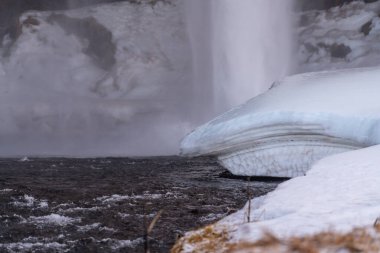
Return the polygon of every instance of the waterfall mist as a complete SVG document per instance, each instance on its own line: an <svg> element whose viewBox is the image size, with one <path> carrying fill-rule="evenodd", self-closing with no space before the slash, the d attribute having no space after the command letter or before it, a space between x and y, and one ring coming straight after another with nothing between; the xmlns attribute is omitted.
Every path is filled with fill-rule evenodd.
<svg viewBox="0 0 380 253"><path fill-rule="evenodd" d="M22 15L19 20L8 19L13 22L14 37L4 28L4 38L0 43L0 115L3 121L0 125L0 156L22 156L26 155L49 156L135 156L177 154L180 141L190 130L214 116L268 89L274 81L286 75L291 70L290 57L292 51L291 14L292 0L173 0L174 5L158 1L156 5L129 3L123 2L101 6L89 6L92 0L68 0L65 6L72 10L62 10L60 6L53 6L47 11L33 11ZM79 6L88 6L81 9L74 9ZM41 6L37 10L44 10Z"/></svg>
<svg viewBox="0 0 380 253"><path fill-rule="evenodd" d="M175 5L163 4L155 6L121 2L112 4L90 6L85 8L59 11L33 11L23 14L16 23L17 35L12 39L6 35L0 48L0 115L2 119L0 126L0 156L136 156L177 154L180 139L194 127L188 118L190 66L190 50L182 20L181 8Z"/></svg>
<svg viewBox="0 0 380 253"><path fill-rule="evenodd" d="M291 73L295 61L291 59L293 51L293 41L292 22L293 0L191 0L186 2L188 29L193 51L194 90L197 98L202 99L200 103L203 108L212 108L211 114L220 113L249 99L267 90L277 80Z"/></svg>

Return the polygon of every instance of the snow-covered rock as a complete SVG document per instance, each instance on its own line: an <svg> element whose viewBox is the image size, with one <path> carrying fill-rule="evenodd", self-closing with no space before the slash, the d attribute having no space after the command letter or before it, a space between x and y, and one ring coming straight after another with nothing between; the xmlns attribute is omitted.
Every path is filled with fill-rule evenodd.
<svg viewBox="0 0 380 253"><path fill-rule="evenodd" d="M380 143L380 102L378 94L380 93L380 67L353 69L329 72L309 73L292 76L285 79L269 91L220 116L190 133L182 142L182 154L190 156L205 155L217 155L223 165L235 174L244 175L293 177L303 175L315 161L329 155L373 145Z"/></svg>
<svg viewBox="0 0 380 253"><path fill-rule="evenodd" d="M224 243L235 243L254 242L269 233L281 239L285 239L296 236L312 235L327 231L331 232L346 233L357 227L372 227L376 220L380 215L380 187L379 183L380 177L380 146L376 146L332 156L319 161L305 176L292 179L279 185L276 190L262 197L251 200L250 217L251 222L247 222L248 212L248 204L241 210L213 225L213 231L222 231L226 234ZM182 246L182 252L204 252L195 250L203 243L208 243L205 238L198 240L187 240L199 232L190 232L179 242Z"/></svg>
<svg viewBox="0 0 380 253"><path fill-rule="evenodd" d="M313 10L304 12L300 15L298 31L299 47L298 53L299 63L299 72L304 72L347 68L375 66L380 64L380 46L378 42L380 37L380 2L368 3L361 1L354 1L339 7L335 7L328 10Z"/></svg>

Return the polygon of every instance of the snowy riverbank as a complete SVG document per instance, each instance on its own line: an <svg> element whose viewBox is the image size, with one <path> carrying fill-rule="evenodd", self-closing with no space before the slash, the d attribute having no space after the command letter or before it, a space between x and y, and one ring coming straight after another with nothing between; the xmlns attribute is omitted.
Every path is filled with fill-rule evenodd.
<svg viewBox="0 0 380 253"><path fill-rule="evenodd" d="M183 143L182 147L185 154L217 154L225 165L237 174L252 175L256 173L268 172L272 175L280 174L279 168L291 168L297 173L298 166L287 166L291 164L305 164L304 158L309 156L306 141L299 141L300 133L326 134L325 138L338 137L359 143L358 150L342 153L313 160L309 165L313 164L305 176L297 177L279 185L276 190L263 197L253 199L241 210L208 227L188 233L173 247L173 252L349 252L380 252L380 229L377 220L380 216L380 146L365 148L359 147L379 144L379 82L375 76L379 76L378 25L379 3L366 4L362 2L354 2L328 11L311 11L302 16L304 24L299 28L301 48L300 53L301 71L346 69L346 70L304 74L287 78L267 93L258 97L202 126L190 134ZM295 145L300 149L296 155L288 150ZM230 165L222 159L235 156ZM325 149L330 146L323 142L317 145ZM377 66L372 68L348 69L365 66ZM275 151L272 146L280 146L281 150ZM359 117L369 117L362 121Z"/></svg>
<svg viewBox="0 0 380 253"><path fill-rule="evenodd" d="M274 245L280 247L274 252L293 252L286 245L286 241L296 237L311 236L324 232L335 234L343 234L352 232L357 228L363 228L374 241L379 246L380 234L372 231L372 227L380 214L380 191L379 187L380 175L380 145L368 148L340 154L326 158L317 163L304 177L295 178L279 185L276 190L263 197L252 199L250 209L248 204L241 210L231 215L210 227L189 233L179 241L175 252L207 252L207 247L215 247L215 252L265 252L265 249L253 244L269 235L284 241L285 245L268 243L269 248ZM253 246L242 250L228 251L232 244ZM349 250L349 244L337 245L331 244L332 250L336 246L341 246L341 250ZM365 252L378 252L369 248L364 248ZM319 251L329 244L321 244ZM249 215L251 222L246 221ZM216 235L210 237L210 233Z"/></svg>

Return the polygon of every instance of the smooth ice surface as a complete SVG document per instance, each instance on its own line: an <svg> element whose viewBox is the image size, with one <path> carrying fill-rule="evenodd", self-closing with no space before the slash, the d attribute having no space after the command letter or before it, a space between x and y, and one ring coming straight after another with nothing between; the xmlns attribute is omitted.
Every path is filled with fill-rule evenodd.
<svg viewBox="0 0 380 253"><path fill-rule="evenodd" d="M380 215L380 162L380 145L372 147L336 155L323 159L313 166L306 176L295 178L279 185L276 190L262 197L252 199L251 204L250 223L247 222L248 204L241 210L227 217L214 225L215 230L225 230L229 235L229 242L245 241L254 242L262 237L264 233L269 232L282 239L286 239L287 237L309 235L328 231L347 232L356 227L372 227L375 221ZM186 248L192 249L195 245L188 244ZM191 232L186 236L192 236Z"/></svg>
<svg viewBox="0 0 380 253"><path fill-rule="evenodd" d="M297 75L286 78L268 92L252 99L242 106L235 108L193 131L182 141L182 153L186 155L221 154L236 150L240 144L274 136L301 133L311 133L326 136L335 137L354 142L359 146L368 146L380 143L380 101L378 97L380 90L380 67L353 69L329 72L309 73Z"/></svg>

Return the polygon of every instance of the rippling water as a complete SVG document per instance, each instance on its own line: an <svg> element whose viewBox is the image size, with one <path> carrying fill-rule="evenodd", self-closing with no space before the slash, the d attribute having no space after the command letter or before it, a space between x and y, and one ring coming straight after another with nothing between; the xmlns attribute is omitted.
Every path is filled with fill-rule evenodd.
<svg viewBox="0 0 380 253"><path fill-rule="evenodd" d="M259 181L247 181L225 177L226 173L213 158L190 159L174 157L136 159L124 158L90 159L0 159L0 251L9 252L13 251L28 252L35 250L39 252L144 252L144 228L160 210L164 211L155 226L149 240L151 252L167 252L178 237L187 231L214 222L241 207L246 203L248 186L253 196L259 196L273 190L281 180L268 179Z"/></svg>

